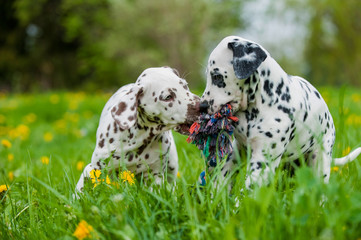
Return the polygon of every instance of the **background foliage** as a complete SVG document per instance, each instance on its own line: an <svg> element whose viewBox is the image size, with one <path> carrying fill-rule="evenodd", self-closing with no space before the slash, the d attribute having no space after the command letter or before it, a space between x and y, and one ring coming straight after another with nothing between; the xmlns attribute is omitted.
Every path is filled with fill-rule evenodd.
<svg viewBox="0 0 361 240"><path fill-rule="evenodd" d="M247 30L247 25L265 16L247 15L243 10L248 1L230 0L151 0L90 0L86 1L76 0L1 0L0 5L0 89L22 91L62 88L78 88L92 90L101 88L117 88L125 83L134 82L138 75L147 67L168 65L178 69L182 75L186 77L192 87L203 87L203 75L205 62L212 48L226 35L239 34ZM331 0L314 1L284 0L285 12L293 10L293 15L299 15L308 21L299 24L305 24L307 31L302 52L297 57L290 54L278 59L283 67L291 73L298 74L307 78L316 85L332 84L337 85L344 84L361 85L359 70L361 63L361 1L353 0L343 2ZM271 19L279 17L279 12L272 11L272 3L266 14ZM299 37L298 29L294 29L294 38ZM260 4L268 0L258 0ZM262 38L254 40L262 43Z"/></svg>
<svg viewBox="0 0 361 240"><path fill-rule="evenodd" d="M58 88L73 88L79 86L95 89L100 86L107 88L117 86L134 81L145 68L153 66L170 66L176 68L184 75L193 80L193 86L198 86L202 76L203 64L208 50L207 44L241 26L239 16L241 4L231 0L213 1L199 0L195 1L189 0L157 0L149 1L145 0L127 1L91 0L87 1L75 0L39 0L35 1L25 0L3 0L0 7L5 21L1 21L0 54L0 86L12 89L23 90Z"/></svg>
<svg viewBox="0 0 361 240"><path fill-rule="evenodd" d="M353 0L343 2L331 0L314 1L306 0L286 0L291 7L302 10L299 14L309 14L309 20L307 24L309 31L308 35L305 40L305 59L307 66L305 73L314 82L318 84L331 84L338 85L345 84L361 85L361 76L359 71L361 64L361 24L361 1Z"/></svg>

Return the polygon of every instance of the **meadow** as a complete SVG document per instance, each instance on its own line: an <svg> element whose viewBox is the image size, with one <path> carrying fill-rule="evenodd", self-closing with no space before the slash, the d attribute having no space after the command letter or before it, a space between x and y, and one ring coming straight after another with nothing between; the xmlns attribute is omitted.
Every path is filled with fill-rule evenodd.
<svg viewBox="0 0 361 240"><path fill-rule="evenodd" d="M296 169L294 177L290 178L284 170L277 171L270 185L255 189L251 192L239 192L244 183L246 155L241 160L240 173L234 177L235 186L230 194L225 186L215 189L212 183L202 187L196 184L199 174L206 167L201 155L195 146L186 143L186 137L174 132L178 152L180 169L175 187L165 184L151 189L138 179L133 180L131 176L108 179L104 173L96 177L97 182L95 187L90 182L81 198L74 200L72 196L77 181L85 165L90 162L95 143L95 135L101 111L111 93L58 92L32 94L0 94L0 239L182 239L361 239L361 157L343 167L333 167L329 184L325 186L310 168L304 166ZM325 87L319 90L328 104L336 125L336 141L334 149L334 157L339 157L361 146L361 89L343 87L339 88Z"/></svg>

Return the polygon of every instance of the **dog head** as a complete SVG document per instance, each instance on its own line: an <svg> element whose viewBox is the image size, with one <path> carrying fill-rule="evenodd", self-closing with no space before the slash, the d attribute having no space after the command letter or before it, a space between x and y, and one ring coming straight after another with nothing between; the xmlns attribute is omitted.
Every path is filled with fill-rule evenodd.
<svg viewBox="0 0 361 240"><path fill-rule="evenodd" d="M165 130L174 128L181 133L187 134L189 127L199 116L199 104L200 98L189 91L187 83L184 79L180 78L177 71L168 67L162 67L160 68L151 68L147 69L141 74L136 82L127 93L124 94L111 110L112 116L121 129L128 129L137 123L141 126L161 126L160 129Z"/></svg>
<svg viewBox="0 0 361 240"><path fill-rule="evenodd" d="M201 112L213 113L219 111L219 110L223 104L230 103L235 111L244 108L248 101L252 101L252 95L256 91L258 78L255 74L260 65L263 63L269 54L259 45L251 41L238 37L230 36L223 39L212 52L209 58L206 72L207 82L206 88L201 98L201 102L200 106Z"/></svg>

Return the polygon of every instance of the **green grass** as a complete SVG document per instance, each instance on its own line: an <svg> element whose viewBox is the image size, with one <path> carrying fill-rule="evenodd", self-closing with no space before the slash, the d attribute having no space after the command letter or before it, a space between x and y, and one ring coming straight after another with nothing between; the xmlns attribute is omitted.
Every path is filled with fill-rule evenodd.
<svg viewBox="0 0 361 240"><path fill-rule="evenodd" d="M118 180L119 188L102 184L95 188L89 187L81 199L73 201L72 194L81 172L77 165L89 163L95 143L95 134L101 110L110 95L100 93L92 94L59 92L28 95L0 95L0 140L7 139L12 145L9 149L0 144L0 185L5 184L10 186L10 192L0 194L0 239L74 239L73 234L80 221L84 220L93 227L93 237L99 239L356 239L361 238L361 157L331 174L330 184L325 185L314 175L312 170L306 167L299 168L293 178L285 177L284 172L278 170L271 185L240 194L244 183L244 164L240 167L241 173L235 177L235 186L229 195L226 186L215 189L211 183L201 190L194 184L204 167L204 163L196 147L185 142L186 137L175 133L175 137L180 163L180 176L174 189L167 184L150 189L141 182L131 186ZM360 89L348 89L324 88L320 91L326 99L335 122L337 137L333 155L338 158L349 147L354 148L361 145L361 108ZM42 163L42 157L49 157L49 164ZM236 197L240 203L237 207Z"/></svg>

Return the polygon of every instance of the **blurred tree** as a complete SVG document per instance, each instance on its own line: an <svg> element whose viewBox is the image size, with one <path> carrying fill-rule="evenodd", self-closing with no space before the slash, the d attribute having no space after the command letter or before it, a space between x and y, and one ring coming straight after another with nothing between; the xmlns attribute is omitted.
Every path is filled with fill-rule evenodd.
<svg viewBox="0 0 361 240"><path fill-rule="evenodd" d="M317 1L287 0L290 6L295 7L300 10L300 13L310 15L309 28L309 34L305 43L305 58L308 64L308 72L306 73L311 81L321 85L330 84L339 85L344 84L361 85L361 76L360 72L361 60L361 0L351 0L345 1L327 0Z"/></svg>
<svg viewBox="0 0 361 240"><path fill-rule="evenodd" d="M241 27L239 18L240 4L233 0L166 0L102 1L107 7L99 7L100 1L65 0L64 7L68 14L64 19L64 25L67 30L67 40L78 39L82 43L77 55L82 63L80 72L93 80L87 83L97 86L100 81L106 86L117 84L133 82L143 69L154 66L163 66L167 65L178 69L189 81L194 86L203 85L203 65L209 49L205 43L217 37L217 41L222 38L225 32L232 33L237 28Z"/></svg>
<svg viewBox="0 0 361 240"><path fill-rule="evenodd" d="M224 35L233 33L235 29L241 27L239 15L241 4L236 0L137 0L131 1L125 0L1 0L0 5L1 20L0 27L0 88L23 90L58 88L72 88L86 85L87 89L95 89L101 87L118 87L125 83L134 82L137 76L147 67L167 65L178 69L195 86L203 85L203 67L210 49L205 43L218 42Z"/></svg>
<svg viewBox="0 0 361 240"><path fill-rule="evenodd" d="M61 17L59 9L62 0L38 0L34 1L26 0L4 0L0 2L3 19L1 22L0 47L0 87L4 87L19 90L31 90L35 88L45 89L66 86L66 82L62 81L64 79L69 79L76 80L73 72L76 61L73 53L77 46L75 41L68 43L63 40L64 30L60 23Z"/></svg>

